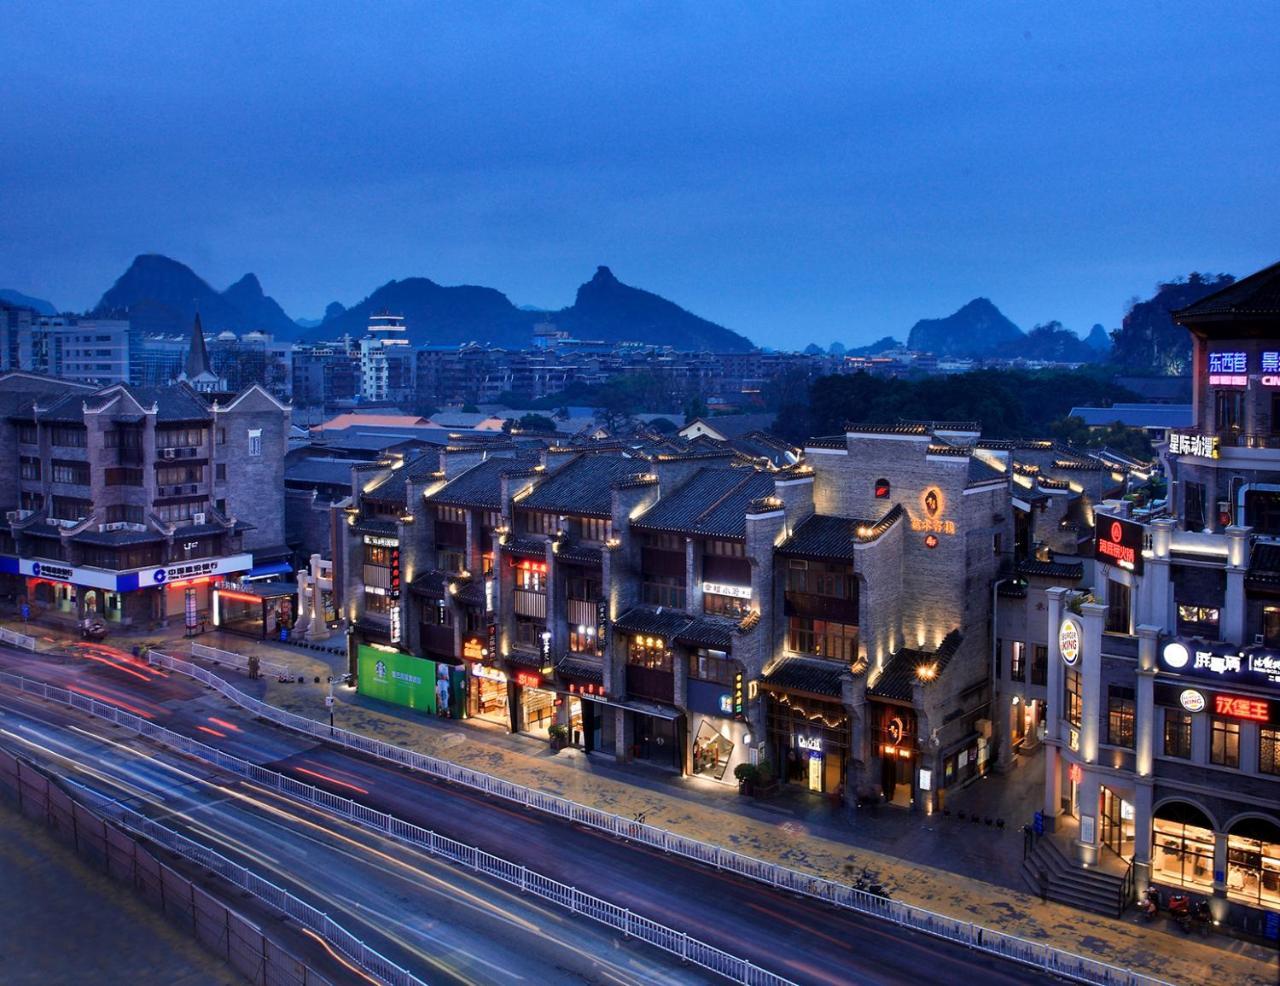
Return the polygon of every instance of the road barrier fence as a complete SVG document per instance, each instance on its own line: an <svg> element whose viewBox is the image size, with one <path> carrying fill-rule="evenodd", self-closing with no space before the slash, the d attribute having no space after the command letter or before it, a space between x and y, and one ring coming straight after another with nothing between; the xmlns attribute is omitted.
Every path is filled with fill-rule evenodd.
<svg viewBox="0 0 1280 986"><path fill-rule="evenodd" d="M247 672L249 668L249 658L245 655L191 641L191 656ZM291 680L297 676L291 667L282 663L259 659L259 672L273 677Z"/></svg>
<svg viewBox="0 0 1280 986"><path fill-rule="evenodd" d="M789 980L688 935L537 872L350 799L249 762L108 704L70 690L0 671L0 682L91 714L270 789L496 879L589 918L744 986L796 986ZM198 862L257 895L327 938L361 967L395 986L420 986L420 981L367 946L308 904L205 847L124 806L113 802L127 826ZM180 660L152 651L154 664Z"/></svg>
<svg viewBox="0 0 1280 986"><path fill-rule="evenodd" d="M246 694L208 670L181 659L153 650L148 657L154 664L199 680L254 715L295 731L506 800L666 852L673 853L793 893L805 895L947 941L1042 970L1059 977L1100 986L1169 986L1165 981L1078 954L856 889L848 884L802 872L550 794L283 710Z"/></svg>
<svg viewBox="0 0 1280 986"><path fill-rule="evenodd" d="M17 632L4 627L0 627L0 642L31 651L36 651L36 642L35 637Z"/></svg>

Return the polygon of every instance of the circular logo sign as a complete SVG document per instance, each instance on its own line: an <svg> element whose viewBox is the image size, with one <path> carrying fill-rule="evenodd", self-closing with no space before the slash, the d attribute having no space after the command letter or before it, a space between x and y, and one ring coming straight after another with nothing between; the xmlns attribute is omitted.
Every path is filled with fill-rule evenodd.
<svg viewBox="0 0 1280 986"><path fill-rule="evenodd" d="M1122 527L1118 521L1113 521L1110 528L1110 538L1113 542L1118 543L1122 540Z"/></svg>
<svg viewBox="0 0 1280 986"><path fill-rule="evenodd" d="M1188 649L1182 642L1173 641L1166 644L1162 652L1163 659L1166 665L1175 670L1179 670L1187 666L1190 660L1190 653Z"/></svg>
<svg viewBox="0 0 1280 986"><path fill-rule="evenodd" d="M33 576L39 576L41 572L41 565L38 561L32 563L32 572Z"/></svg>
<svg viewBox="0 0 1280 986"><path fill-rule="evenodd" d="M941 501L940 492L935 488L931 488L926 493L924 497L924 506L928 515L931 517L937 516L941 506Z"/></svg>
<svg viewBox="0 0 1280 986"><path fill-rule="evenodd" d="M905 729L905 725L903 721L900 717L893 717L888 724L888 732L890 739L893 744L897 744L901 742Z"/></svg>
<svg viewBox="0 0 1280 986"><path fill-rule="evenodd" d="M1079 659L1081 647L1081 635L1079 626L1073 619L1067 618L1061 623L1058 640L1060 652L1065 663L1069 665L1075 665Z"/></svg>
<svg viewBox="0 0 1280 986"><path fill-rule="evenodd" d="M157 569L153 574L153 581L159 584L164 583L166 579L166 571L163 569Z"/></svg>
<svg viewBox="0 0 1280 986"><path fill-rule="evenodd" d="M1200 692L1194 689L1185 689L1180 694L1180 703L1186 711L1194 713L1202 711L1205 708L1206 702L1204 695Z"/></svg>

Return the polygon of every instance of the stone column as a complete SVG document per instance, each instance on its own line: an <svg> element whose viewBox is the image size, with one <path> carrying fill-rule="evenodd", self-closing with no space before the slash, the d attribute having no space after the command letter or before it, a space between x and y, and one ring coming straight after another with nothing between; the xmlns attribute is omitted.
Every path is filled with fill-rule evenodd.
<svg viewBox="0 0 1280 986"><path fill-rule="evenodd" d="M1087 765L1097 763L1105 706L1103 701L1101 664L1102 630L1107 607L1096 603L1086 603L1081 606L1081 621L1084 633L1080 645L1081 654L1078 665L1081 675L1082 708L1081 749L1082 758Z"/></svg>
<svg viewBox="0 0 1280 986"><path fill-rule="evenodd" d="M1232 525L1224 529L1228 547L1225 600L1221 618L1221 631L1223 639L1238 645L1244 644L1246 607L1244 581L1249 559L1249 528Z"/></svg>
<svg viewBox="0 0 1280 986"><path fill-rule="evenodd" d="M1134 804L1135 843L1134 860L1136 886L1142 887L1150 880L1151 866L1151 838L1155 751L1157 743L1154 692L1159 626L1141 625L1136 628L1139 639L1139 655L1135 709L1135 722L1136 726Z"/></svg>
<svg viewBox="0 0 1280 986"><path fill-rule="evenodd" d="M1101 824L1099 808L1100 802L1100 783L1099 778L1092 767L1085 767L1081 781L1077 787L1078 813L1081 819L1080 834L1075 841L1077 860L1084 865L1092 865L1097 862L1099 855L1099 844ZM1092 841L1088 842L1083 840L1086 817L1093 819Z"/></svg>
<svg viewBox="0 0 1280 986"><path fill-rule="evenodd" d="M1065 713L1063 706L1063 665L1058 643L1059 631L1067 588L1055 587L1046 591L1049 655L1046 694L1045 725L1045 775L1043 811L1047 829L1052 830L1061 809L1061 739L1060 720Z"/></svg>

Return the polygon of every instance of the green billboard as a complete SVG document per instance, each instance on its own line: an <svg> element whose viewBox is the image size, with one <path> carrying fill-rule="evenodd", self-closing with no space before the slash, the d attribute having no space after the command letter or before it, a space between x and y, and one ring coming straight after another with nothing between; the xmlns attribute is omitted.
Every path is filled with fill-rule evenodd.
<svg viewBox="0 0 1280 986"><path fill-rule="evenodd" d="M357 652L357 689L360 694L391 703L434 714L436 710L436 663L401 653L390 652L366 645L359 645Z"/></svg>

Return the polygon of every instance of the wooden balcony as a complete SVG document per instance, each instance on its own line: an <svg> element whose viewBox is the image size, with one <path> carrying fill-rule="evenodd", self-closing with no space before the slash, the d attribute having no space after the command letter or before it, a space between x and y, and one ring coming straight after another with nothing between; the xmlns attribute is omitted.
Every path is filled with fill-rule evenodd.
<svg viewBox="0 0 1280 986"><path fill-rule="evenodd" d="M547 615L547 599L546 594L527 590L516 589L514 595L514 610L517 615L526 616L545 620Z"/></svg>

